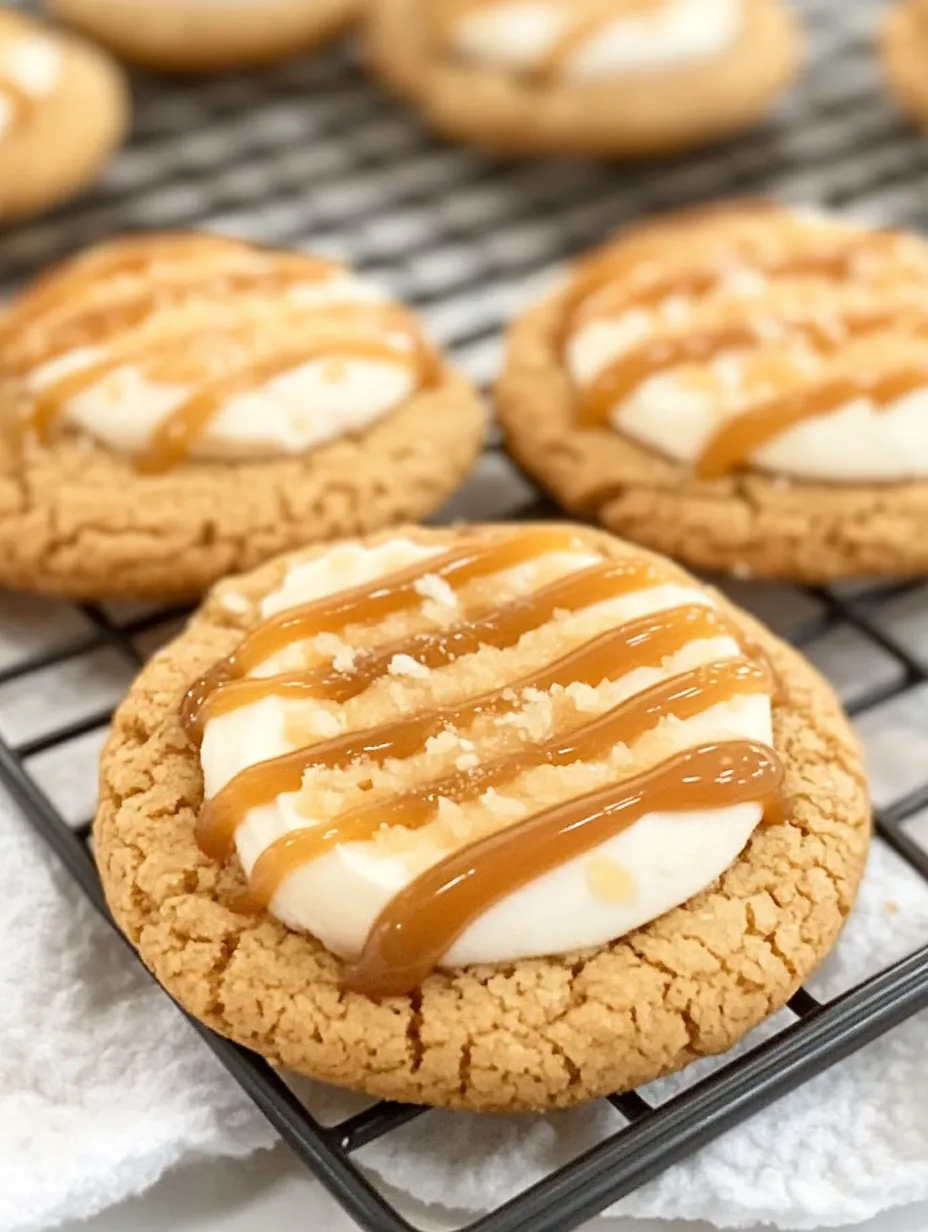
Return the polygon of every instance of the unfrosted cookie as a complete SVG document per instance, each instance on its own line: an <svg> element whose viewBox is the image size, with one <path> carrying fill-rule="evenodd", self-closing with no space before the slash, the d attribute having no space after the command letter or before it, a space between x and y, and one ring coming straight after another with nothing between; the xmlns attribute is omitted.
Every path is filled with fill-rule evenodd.
<svg viewBox="0 0 928 1232"><path fill-rule="evenodd" d="M597 531L567 524L434 530L406 528L287 557L217 587L184 634L149 663L118 712L103 760L95 849L107 899L119 924L157 977L196 1017L282 1066L376 1096L497 1112L562 1107L648 1081L727 1047L785 1002L832 945L853 903L868 846L869 814L858 746L829 688L793 650L669 562Z"/></svg>
<svg viewBox="0 0 928 1232"><path fill-rule="evenodd" d="M884 71L891 89L902 107L923 126L928 127L928 4L923 0L897 0L885 15L881 38L881 52Z"/></svg>
<svg viewBox="0 0 928 1232"><path fill-rule="evenodd" d="M738 574L815 581L874 574L915 574L928 571L928 314L928 246L914 234L868 231L827 216L753 201L680 214L628 230L578 265L563 286L514 325L498 394L500 417L512 455L568 509L695 566Z"/></svg>
<svg viewBox="0 0 928 1232"><path fill-rule="evenodd" d="M121 72L107 56L77 39L54 31L10 9L0 8L0 223L44 210L78 193L93 181L124 135L128 121L128 94Z"/></svg>
<svg viewBox="0 0 928 1232"><path fill-rule="evenodd" d="M252 567L283 549L425 516L455 490L480 451L484 420L480 399L427 343L414 316L336 263L214 236L179 233L122 240L100 247L49 273L15 301L0 326L0 584L88 598L125 595L163 597L195 594L230 570Z"/></svg>
<svg viewBox="0 0 928 1232"><path fill-rule="evenodd" d="M361 0L156 0L49 0L49 6L55 13L126 58L149 67L172 72L211 72L242 68L278 60L323 43L344 30L356 14Z"/></svg>
<svg viewBox="0 0 928 1232"><path fill-rule="evenodd" d="M443 133L512 155L553 152L617 156L646 156L707 142L759 120L796 73L802 55L796 20L782 0L542 0L528 4L505 0L371 0L366 11L366 40L371 67L392 87L420 107L429 123Z"/></svg>

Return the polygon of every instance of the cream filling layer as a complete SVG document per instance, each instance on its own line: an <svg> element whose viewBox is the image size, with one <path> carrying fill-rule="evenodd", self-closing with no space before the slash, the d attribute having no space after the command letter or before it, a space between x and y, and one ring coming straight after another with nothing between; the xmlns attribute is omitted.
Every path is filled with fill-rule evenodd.
<svg viewBox="0 0 928 1232"><path fill-rule="evenodd" d="M532 883L495 905L466 930L443 957L442 966L509 961L605 944L682 903L717 878L740 853L762 816L760 804L684 814L650 814L609 842ZM287 876L270 908L288 926L311 933L338 955L356 956L383 906L423 868L449 853L436 848L415 852L417 864L377 842L345 843ZM215 718L206 724L201 754L207 798L211 797L243 769L293 748L287 733L290 703L272 697ZM427 557L431 550L404 540L394 540L372 549L344 546L292 570L281 590L264 601L264 616L366 581ZM707 741L744 738L772 742L771 698L760 695L733 699L687 721L667 720L648 739L660 741L661 756ZM703 663L740 654L732 638L693 641L659 668L639 669L596 690L575 686L577 708L594 714L667 678ZM237 851L246 874L277 837L326 819L307 815L306 783L303 792L281 795L272 805L251 810L236 834ZM707 592L673 584L630 594L567 617L580 631L594 614L616 623L686 603L712 604ZM518 567L503 575L513 596L535 589L542 568L547 579L585 567L596 560L579 545L576 552ZM516 820L530 809L518 793L501 787L468 806ZM316 727L320 740L340 731L338 709L319 703ZM292 668L303 653L291 650L261 665L258 676ZM454 595L444 587L423 585L423 602L454 609ZM351 656L351 648L328 641L327 657ZM398 685L405 673L418 677L409 664L393 663ZM436 751L456 738L447 732L431 746ZM615 779L603 761L601 786ZM299 703L304 723L307 703ZM544 697L538 700L543 723Z"/></svg>

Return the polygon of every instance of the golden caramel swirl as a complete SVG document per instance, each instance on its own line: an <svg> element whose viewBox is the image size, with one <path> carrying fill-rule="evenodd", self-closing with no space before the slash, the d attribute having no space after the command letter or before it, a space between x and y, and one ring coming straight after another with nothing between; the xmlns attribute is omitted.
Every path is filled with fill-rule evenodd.
<svg viewBox="0 0 928 1232"><path fill-rule="evenodd" d="M532 673L449 703L424 706L377 725L318 740L245 768L204 804L197 825L197 841L207 856L225 860L248 813L300 789L308 771L393 763L417 756L443 731L465 731L475 720L520 713L526 696L620 680L639 669L660 669L693 642L734 638L743 654L683 670L543 739L529 739L503 756L489 756L320 822L291 830L265 848L250 872L247 907L266 909L290 874L341 844L368 841L388 826L417 831L432 821L441 802L468 802L534 768L598 761L620 745L630 745L669 718L682 723L738 696L770 695L774 689L769 666L752 656L737 628L720 610L702 603L686 603L619 622L553 658ZM467 586L555 553L577 551L576 533L568 527L536 527L474 536L439 554L365 584L283 611L257 624L233 654L191 687L182 711L183 726L194 741L200 738L205 722L269 697L330 699L343 704L386 679L396 655L427 669L441 668L484 647L507 649L551 621L614 599L679 582L671 569L634 555L577 568L513 601L464 611L462 620L443 629L380 642L354 656L350 668L312 665L283 674L249 675L282 652L316 637L366 629L372 636L385 621L421 605L424 578L460 594ZM780 767L772 750L749 742L729 741L666 759L647 773L557 808L543 810L491 840L471 842L412 881L383 912L350 976L351 985L375 996L406 992L422 980L467 926L500 899L656 810L681 811L754 802L770 807L780 788ZM472 889L465 894L447 888L463 876Z"/></svg>
<svg viewBox="0 0 928 1232"><path fill-rule="evenodd" d="M607 426L622 405L655 376L673 375L679 386L714 404L715 426L693 463L696 476L714 480L750 463L756 452L796 425L830 414L864 396L881 409L928 385L928 310L923 297L928 273L928 251L915 237L814 221L761 203L660 221L634 231L581 264L564 297L558 337L567 363L578 336L634 320L648 336L623 348L577 389L577 421L586 428Z"/></svg>
<svg viewBox="0 0 928 1232"><path fill-rule="evenodd" d="M0 328L0 354L7 377L23 380L52 362L89 348L89 359L33 386L24 429L46 439L70 400L104 383L127 365L164 385L191 386L192 392L162 420L137 459L138 470L154 474L174 467L189 455L223 405L312 360L327 359L338 365L354 360L379 360L410 368L421 387L437 379L438 362L410 313L393 304L301 300L299 293L343 276L342 267L315 257L275 251L221 237L179 233L118 240L82 256L44 277L16 302Z"/></svg>

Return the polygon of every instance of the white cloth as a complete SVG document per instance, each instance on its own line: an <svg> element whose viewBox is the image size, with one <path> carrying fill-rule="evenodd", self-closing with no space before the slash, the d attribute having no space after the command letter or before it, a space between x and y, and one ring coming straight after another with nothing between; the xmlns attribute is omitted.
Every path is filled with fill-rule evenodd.
<svg viewBox="0 0 928 1232"><path fill-rule="evenodd" d="M5 797L0 795L0 1205L0 1232L24 1232L93 1213L149 1186L168 1168L191 1154L240 1156L271 1143L274 1136L199 1038L60 871ZM928 1198L928 1020L924 1015L803 1088L619 1204L612 1213L649 1217L707 1219L727 1228L765 1222L787 1229L860 1221L890 1206ZM497 1204L594 1142L619 1119L601 1103L552 1117L492 1119L433 1112L360 1154L370 1170L421 1200L476 1213ZM820 995L831 996L928 940L928 890L894 855L877 846L859 907L837 951L810 986ZM309 1102L325 1119L358 1106L343 1094L314 1087ZM718 1062L707 1062L650 1090L652 1099L671 1092ZM329 1201L321 1195L318 1214L323 1217ZM319 1226L311 1209L306 1226Z"/></svg>

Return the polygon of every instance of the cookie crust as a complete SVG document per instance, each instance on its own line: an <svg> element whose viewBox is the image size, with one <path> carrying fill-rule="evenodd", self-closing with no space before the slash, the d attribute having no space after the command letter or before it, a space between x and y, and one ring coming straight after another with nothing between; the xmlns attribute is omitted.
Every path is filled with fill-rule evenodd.
<svg viewBox="0 0 928 1232"><path fill-rule="evenodd" d="M567 511L698 568L743 576L815 583L869 575L917 575L928 571L928 545L924 533L928 512L928 483L869 485L811 483L746 469L714 481L696 479L688 469L608 427L581 430L576 423L576 393L561 358L557 336L566 292L558 292L518 320L510 329L505 369L497 387L498 413L510 453L527 473L545 487Z"/></svg>
<svg viewBox="0 0 928 1232"><path fill-rule="evenodd" d="M643 1083L728 1047L786 1001L832 946L852 906L866 857L870 828L869 808L857 742L828 686L799 655L723 599L725 608L770 657L781 683L774 710L775 740L786 766L787 820L759 828L741 857L713 886L683 906L610 946L562 957L433 974L415 994L378 1003L339 988L340 962L312 938L291 932L270 917L244 918L230 906L243 883L237 866L218 867L199 852L192 833L203 790L197 755L180 730L177 707L191 680L235 647L262 597L280 584L293 556L217 586L185 633L147 665L117 713L101 767L101 801L95 824L96 855L110 910L149 968L186 1009L215 1030L265 1055L273 1064L380 1097L479 1111L506 1112L564 1107ZM578 531L609 556L639 551L601 531ZM455 532L404 528L401 534L424 542L449 542Z"/></svg>
<svg viewBox="0 0 928 1232"><path fill-rule="evenodd" d="M242 68L275 61L322 44L342 32L357 15L360 0L276 0L269 3L242 4L239 0L222 6L210 0L179 4L174 0L163 0L158 4L121 0L49 0L52 11L124 57L148 67L170 72L204 73Z"/></svg>
<svg viewBox="0 0 928 1232"><path fill-rule="evenodd" d="M900 106L924 127L928 129L928 23L925 19L925 9L914 0L903 0L891 8L885 18L881 33L881 60L888 83Z"/></svg>
<svg viewBox="0 0 928 1232"><path fill-rule="evenodd" d="M797 21L779 0L747 0L746 19L741 38L726 54L691 66L676 67L603 83L538 88L518 77L433 57L420 11L421 0L371 0L366 13L366 50L371 69L392 89L419 107L436 131L506 155L529 156L546 153L645 157L704 143L759 121L774 99L796 74L803 56Z"/></svg>
<svg viewBox="0 0 928 1232"><path fill-rule="evenodd" d="M50 208L82 191L94 180L109 156L120 145L129 124L129 94L121 69L105 54L78 38L54 32L50 35L60 44L62 53L61 76L52 94L38 101L26 124L0 138L0 225ZM40 34L46 29L41 24L30 22Z"/></svg>
<svg viewBox="0 0 928 1232"><path fill-rule="evenodd" d="M29 442L23 447L0 434L0 585L83 599L132 597L181 598L196 595L227 573L253 568L280 552L340 536L363 533L432 513L459 485L480 453L486 423L480 398L463 378L446 369L436 386L424 389L359 435L341 437L295 458L229 463L188 461L161 475L139 475L130 461L69 430L44 445Z"/></svg>

